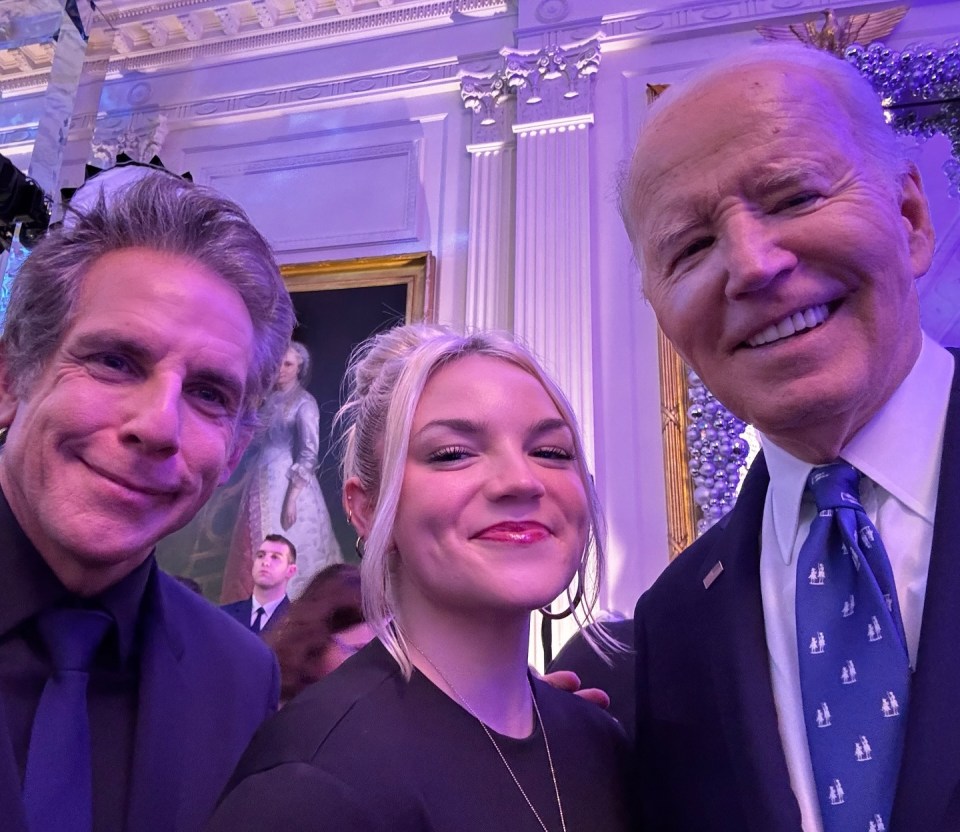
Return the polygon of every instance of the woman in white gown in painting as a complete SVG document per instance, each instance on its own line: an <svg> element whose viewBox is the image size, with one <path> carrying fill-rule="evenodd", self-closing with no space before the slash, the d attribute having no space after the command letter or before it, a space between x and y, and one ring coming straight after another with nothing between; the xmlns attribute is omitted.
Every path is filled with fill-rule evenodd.
<svg viewBox="0 0 960 832"><path fill-rule="evenodd" d="M239 585L250 587L253 555L267 534L281 533L296 545L298 571L288 586L288 596L296 598L314 575L327 565L342 561L342 555L332 529L330 518L316 475L319 457L319 410L316 399L302 386L310 371L310 354L301 343L291 342L279 371L276 386L264 406L263 419L265 430L258 443L257 456L252 462L224 579L225 591L240 597L250 596L250 589L239 592Z"/></svg>

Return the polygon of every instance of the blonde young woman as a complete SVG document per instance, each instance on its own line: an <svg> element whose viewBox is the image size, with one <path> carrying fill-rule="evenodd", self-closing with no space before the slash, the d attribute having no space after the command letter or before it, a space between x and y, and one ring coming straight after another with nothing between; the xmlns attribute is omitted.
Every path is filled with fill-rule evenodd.
<svg viewBox="0 0 960 832"><path fill-rule="evenodd" d="M268 829L472 832L614 832L631 828L626 795L628 745L621 729L603 710L530 677L527 664L530 613L562 594L571 599L571 585L593 586L602 564L599 510L570 404L527 351L506 337L484 333L464 337L439 327L410 326L379 334L361 348L348 373L349 397L340 414L344 426L344 506L360 537L365 615L378 637L331 675L305 691L260 731L243 759L209 829L219 832Z"/></svg>

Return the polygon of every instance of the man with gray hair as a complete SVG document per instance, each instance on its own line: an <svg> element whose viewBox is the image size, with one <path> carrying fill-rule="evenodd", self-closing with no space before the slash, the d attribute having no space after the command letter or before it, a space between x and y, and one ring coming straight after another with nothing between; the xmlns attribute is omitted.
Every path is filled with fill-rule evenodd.
<svg viewBox="0 0 960 832"><path fill-rule="evenodd" d="M960 396L952 355L922 334L915 281L929 268L935 242L919 173L901 154L874 92L849 64L825 53L783 46L754 49L710 66L665 93L645 122L623 188L622 213L643 273L644 291L666 336L724 405L760 430L764 451L753 464L733 511L674 561L636 606L639 783L648 829L780 832L960 829L960 640L957 500L960 496Z"/></svg>
<svg viewBox="0 0 960 832"><path fill-rule="evenodd" d="M5 576L0 585L0 797L7 831L194 832L204 823L246 743L277 702L278 672L270 651L207 602L158 571L152 553L157 540L186 524L235 468L257 423L258 407L271 386L294 324L292 306L268 246L235 203L164 172L154 172L69 218L36 246L15 281L0 346L0 423L7 429L0 457L0 550Z"/></svg>

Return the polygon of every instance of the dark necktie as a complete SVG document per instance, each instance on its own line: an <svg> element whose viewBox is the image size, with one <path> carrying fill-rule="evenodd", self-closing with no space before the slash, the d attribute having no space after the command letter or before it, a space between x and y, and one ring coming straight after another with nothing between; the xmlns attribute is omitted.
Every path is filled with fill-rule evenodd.
<svg viewBox="0 0 960 832"><path fill-rule="evenodd" d="M23 797L30 832L89 832L92 827L92 782L90 736L87 708L87 688L91 662L113 618L98 611L65 609L50 611L41 615L38 625L54 666L54 673L46 683L34 718L24 778Z"/></svg>
<svg viewBox="0 0 960 832"><path fill-rule="evenodd" d="M256 611L254 620L250 628L252 632L257 633L261 632L262 620L266 610L261 606L256 609Z"/></svg>
<svg viewBox="0 0 960 832"><path fill-rule="evenodd" d="M825 832L882 832L888 827L901 756L909 690L908 654L892 571L883 543L859 501L859 472L847 463L840 462L812 470L807 484L819 510L799 554L797 568L796 612L801 690L810 753Z"/></svg>

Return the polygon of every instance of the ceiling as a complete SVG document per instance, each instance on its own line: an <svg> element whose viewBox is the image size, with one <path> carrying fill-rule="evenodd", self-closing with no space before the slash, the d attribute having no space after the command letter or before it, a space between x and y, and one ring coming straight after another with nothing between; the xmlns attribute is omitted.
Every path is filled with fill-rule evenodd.
<svg viewBox="0 0 960 832"><path fill-rule="evenodd" d="M508 12L511 0L152 0L93 0L96 10L88 26L90 33L86 60L107 60L116 72L130 66L142 70L208 56L223 60L233 54L275 51L291 44L338 42ZM54 58L56 23L45 28L37 9L44 3L58 3L62 0L5 0L0 11L0 96L30 92L45 86Z"/></svg>

